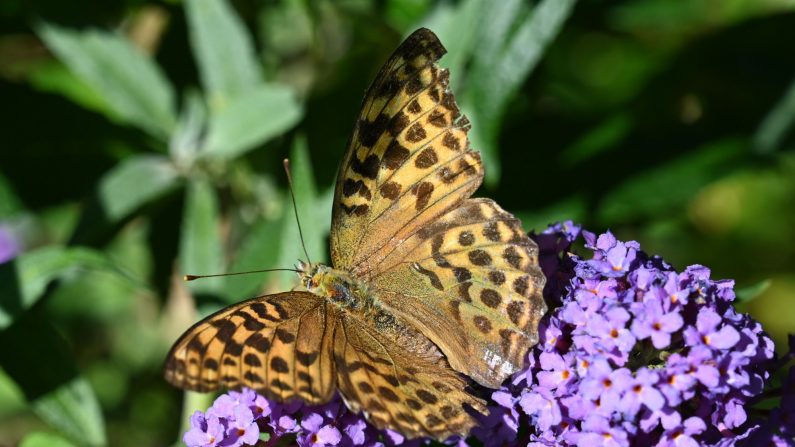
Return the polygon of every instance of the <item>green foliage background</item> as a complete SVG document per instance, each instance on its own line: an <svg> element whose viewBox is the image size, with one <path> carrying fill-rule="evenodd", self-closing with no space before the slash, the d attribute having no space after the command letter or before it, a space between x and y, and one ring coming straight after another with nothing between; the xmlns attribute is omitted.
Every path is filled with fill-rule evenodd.
<svg viewBox="0 0 795 447"><path fill-rule="evenodd" d="M743 309L758 318L783 348L786 333L795 331L795 63L795 0L486 1L376 0L227 0L103 1L9 0L0 5L0 147L0 222L22 244L22 254L0 266L0 445L21 443L24 447L87 445L173 445L194 408L204 408L212 397L182 393L164 383L159 372L167 349L183 329L204 314L257 293L291 288L290 275L226 277L184 284L180 275L291 266L299 256L298 234L287 199L281 159L291 157L299 209L313 260L325 258L334 177L365 88L400 39L421 25L435 30L450 51L442 63L451 69L453 89L473 123L472 144L483 153L488 177L482 191L522 218L527 229L539 230L555 220L572 219L595 231L613 230L621 239L635 239L679 268L695 263L711 266L715 277L736 279Z"/></svg>

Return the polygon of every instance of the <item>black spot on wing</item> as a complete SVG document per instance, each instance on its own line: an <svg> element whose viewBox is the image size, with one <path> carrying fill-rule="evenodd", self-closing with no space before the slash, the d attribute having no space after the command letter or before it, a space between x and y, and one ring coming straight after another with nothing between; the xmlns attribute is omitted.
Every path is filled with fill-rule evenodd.
<svg viewBox="0 0 795 447"><path fill-rule="evenodd" d="M375 179L378 171L380 160L378 156L372 154L367 156L364 161L360 161L356 156L352 156L351 168L354 172L366 178Z"/></svg>

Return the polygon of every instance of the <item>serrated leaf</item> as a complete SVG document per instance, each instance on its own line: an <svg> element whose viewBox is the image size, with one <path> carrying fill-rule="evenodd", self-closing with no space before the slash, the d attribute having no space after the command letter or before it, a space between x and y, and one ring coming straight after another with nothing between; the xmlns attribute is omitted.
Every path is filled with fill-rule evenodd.
<svg viewBox="0 0 795 447"><path fill-rule="evenodd" d="M306 249L312 262L323 262L326 258L326 251L324 247L325 235L329 228L330 215L318 216L317 197L317 191L306 141L304 137L300 136L295 139L290 156L294 192ZM289 196L285 202L289 208L285 209L285 217L282 221L281 244L279 260L279 267L291 267L300 259L306 259L300 238L298 224L290 217L294 214ZM285 273L281 275L283 287L287 287L295 282L295 274Z"/></svg>
<svg viewBox="0 0 795 447"><path fill-rule="evenodd" d="M0 331L0 366L18 386L36 414L50 425L81 444L91 446L105 446L106 442L104 419L94 392L85 380L79 376L62 337L41 314L28 313L12 326Z"/></svg>
<svg viewBox="0 0 795 447"><path fill-rule="evenodd" d="M234 12L226 0L187 0L185 4L192 48L198 62L202 84L209 95L208 99L212 109L216 110L225 107L228 101L246 94L261 82L260 70L251 38L242 21Z"/></svg>
<svg viewBox="0 0 795 447"><path fill-rule="evenodd" d="M100 181L99 188L99 196L100 202L107 217L113 222L122 219L143 205L173 190L179 184L179 174L171 163L166 157L154 155L141 155L123 161L106 174Z"/></svg>
<svg viewBox="0 0 795 447"><path fill-rule="evenodd" d="M0 329L4 329L13 323L16 318L38 301L45 291L48 284L53 280L75 274L85 269L106 272L116 275L136 285L141 285L123 272L113 263L102 254L91 249L81 248L44 247L21 254L11 261L0 264Z"/></svg>
<svg viewBox="0 0 795 447"><path fill-rule="evenodd" d="M33 432L26 435L19 444L18 447L75 447L76 445L64 438L54 433L40 432Z"/></svg>
<svg viewBox="0 0 795 447"><path fill-rule="evenodd" d="M113 118L138 127L165 141L175 125L174 94L170 84L157 65L149 58L136 49L129 41L114 33L94 30L86 31L75 31L45 23L37 27L39 34L48 46L69 69L100 96L108 110L112 111Z"/></svg>
<svg viewBox="0 0 795 447"><path fill-rule="evenodd" d="M202 275L222 273L223 259L222 244L219 225L220 221L218 200L214 188L205 180L193 180L188 183L183 219L179 252L180 256L180 265L183 271L188 274ZM222 278L206 278L191 283L190 288L192 292L214 292L219 290L223 283Z"/></svg>
<svg viewBox="0 0 795 447"><path fill-rule="evenodd" d="M210 129L205 149L205 153L211 156L229 159L239 156L292 128L302 117L302 108L290 88L277 84L264 84L251 91L250 93L235 100L211 118Z"/></svg>

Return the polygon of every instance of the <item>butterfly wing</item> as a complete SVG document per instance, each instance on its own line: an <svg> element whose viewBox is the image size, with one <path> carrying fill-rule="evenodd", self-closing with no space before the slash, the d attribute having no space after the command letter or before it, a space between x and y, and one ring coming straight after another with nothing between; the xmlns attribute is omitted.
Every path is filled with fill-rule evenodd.
<svg viewBox="0 0 795 447"><path fill-rule="evenodd" d="M349 147L341 166L336 186L330 242L333 265L366 278L373 269L369 266L378 262L405 238L470 195L480 185L483 175L479 155L469 150L466 134L469 127L468 120L462 116L448 87L448 72L437 67L435 63L446 51L434 34L426 29L420 29L407 38L388 60L367 92Z"/></svg>
<svg viewBox="0 0 795 447"><path fill-rule="evenodd" d="M497 388L506 377L522 367L526 353L538 341L537 326L546 309L542 294L545 278L538 265L537 247L525 234L520 222L489 199L470 199L412 235L381 263L383 268L371 283L371 291L396 314L412 322L445 352L452 367L466 374L484 386Z"/></svg>
<svg viewBox="0 0 795 447"><path fill-rule="evenodd" d="M408 437L427 436L442 440L454 434L465 436L476 421L470 413L474 410L485 412L484 402L467 391L465 381L448 366L444 357L435 345L422 335L405 328L398 334L388 334L386 330L378 331L351 317L342 316L335 331L334 354L337 363L338 385L346 403L352 411L363 411L371 423L380 429L388 428L396 430Z"/></svg>
<svg viewBox="0 0 795 447"><path fill-rule="evenodd" d="M434 64L446 52L434 34L422 28L408 37L389 59L369 89L338 178L331 235L331 252L335 267L348 270L368 284L373 294L386 306L417 326L443 350L453 368L494 389L510 374L522 366L524 354L537 340L537 323L545 308L541 294L544 278L538 266L536 245L526 237L518 221L489 200L467 200L482 181L483 171L479 155L469 149L468 120L461 115L448 85L448 73Z"/></svg>
<svg viewBox="0 0 795 447"><path fill-rule="evenodd" d="M203 392L224 388L249 387L271 398L283 401L299 398L311 403L323 403L330 399L335 389L335 366L332 356L332 346L336 315L335 309L318 296L307 292L287 292L251 299L226 308L204 319L189 329L173 346L166 360L165 378L176 387Z"/></svg>

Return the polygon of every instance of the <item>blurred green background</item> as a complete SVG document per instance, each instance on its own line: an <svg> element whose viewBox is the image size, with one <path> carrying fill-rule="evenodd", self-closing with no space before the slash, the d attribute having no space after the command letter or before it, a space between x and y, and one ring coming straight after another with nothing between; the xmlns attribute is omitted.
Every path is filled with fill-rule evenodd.
<svg viewBox="0 0 795 447"><path fill-rule="evenodd" d="M175 444L192 410L207 405L209 397L174 390L161 379L160 369L168 347L199 316L258 293L292 288L292 275L226 277L185 284L180 275L292 266L300 254L298 235L289 204L281 159L292 158L298 206L313 261L325 257L334 176L366 87L403 37L421 25L433 29L450 51L442 63L450 68L454 93L473 123L472 143L484 156L488 180L480 192L521 217L528 231L570 218L597 232L612 229L622 239L637 239L647 252L659 254L679 269L696 262L711 267L715 278L736 278L741 309L753 313L783 347L786 331L795 331L795 16L794 0L487 1L375 0L223 0L121 1L4 0L0 5L0 258L0 399L0 445L47 446L83 445L158 446Z"/></svg>

